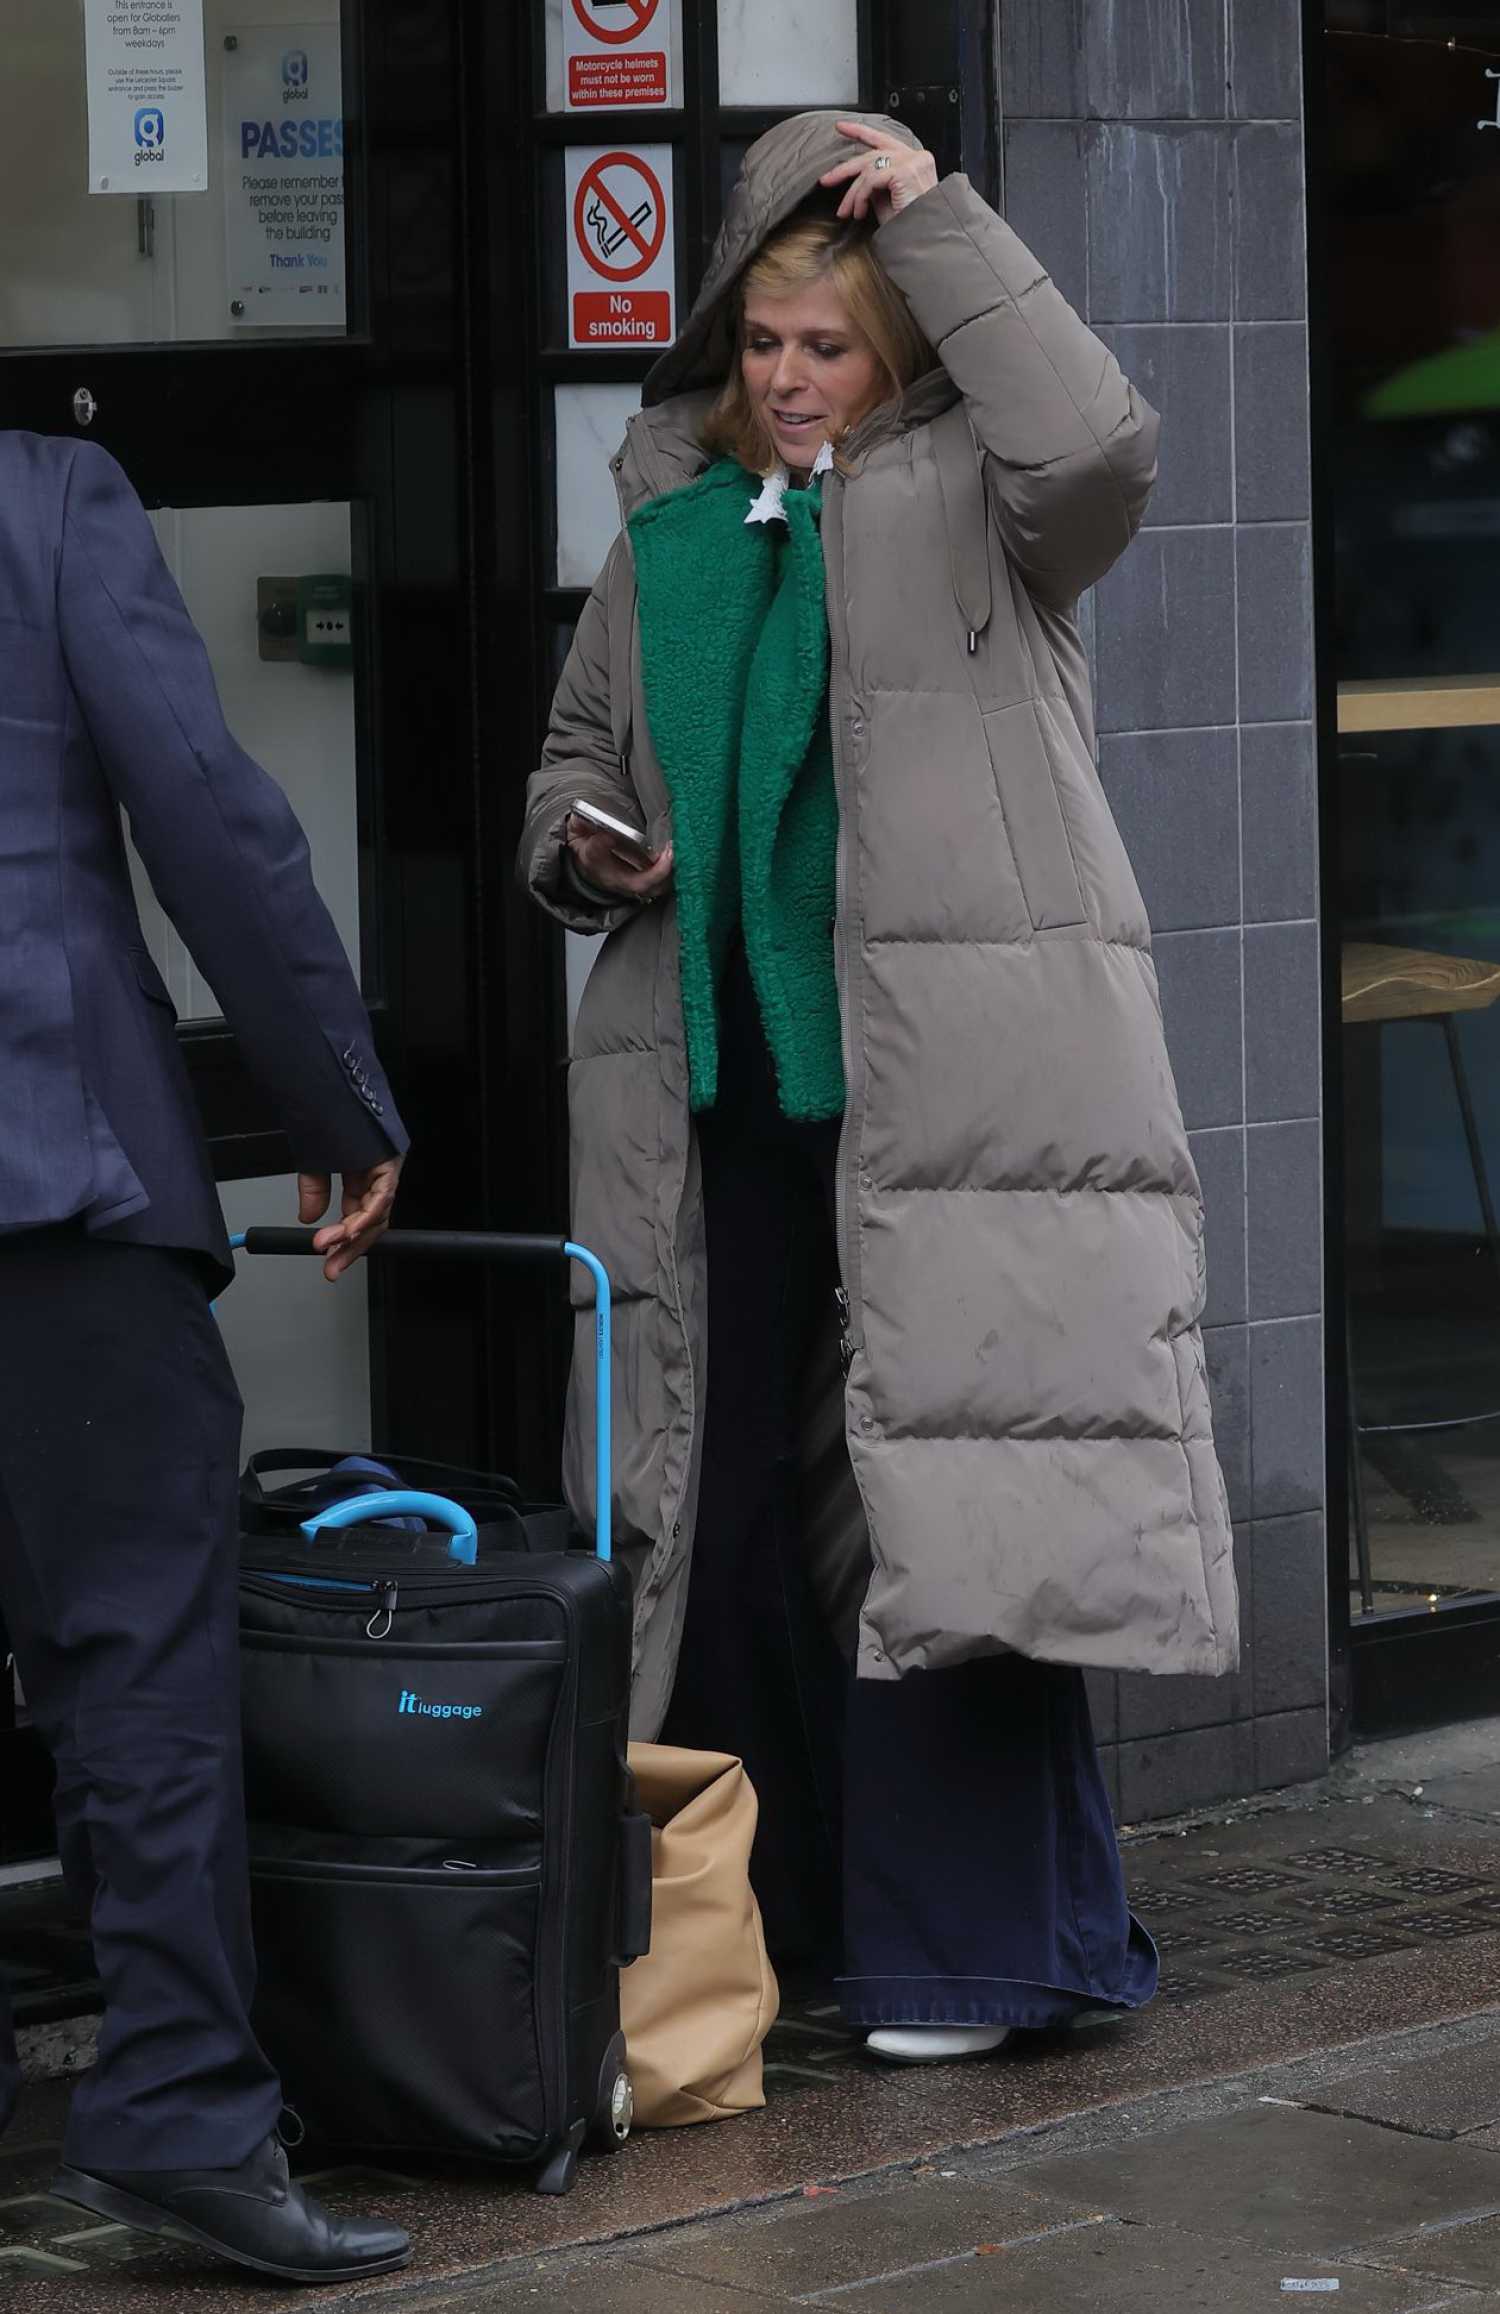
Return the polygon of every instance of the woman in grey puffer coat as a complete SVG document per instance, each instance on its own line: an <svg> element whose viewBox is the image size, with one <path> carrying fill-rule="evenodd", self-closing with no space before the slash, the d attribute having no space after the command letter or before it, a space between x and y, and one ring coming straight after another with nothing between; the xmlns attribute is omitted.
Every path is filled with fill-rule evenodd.
<svg viewBox="0 0 1500 2314"><path fill-rule="evenodd" d="M845 2009L883 2054L914 2059L993 2047L1007 2031L1150 1998L1156 1955L1128 1912L1079 1667L1223 1673L1238 1659L1230 1526L1211 1435L1201 1341L1203 1212L1165 1051L1146 917L1094 770L1091 705L1074 604L1130 542L1155 474L1156 420L1006 224L891 120L800 115L751 148L704 288L682 337L655 367L615 468L625 524L581 620L530 796L521 870L538 900L571 928L609 934L585 993L571 1066L575 1224L618 1281L616 1514L637 1575L636 1732L741 1752L763 1797L757 1880L773 1940L821 1959L843 1924ZM567 1453L569 1498L588 1515L591 1357L576 1360ZM579 799L643 828L649 866L573 816Z"/></svg>

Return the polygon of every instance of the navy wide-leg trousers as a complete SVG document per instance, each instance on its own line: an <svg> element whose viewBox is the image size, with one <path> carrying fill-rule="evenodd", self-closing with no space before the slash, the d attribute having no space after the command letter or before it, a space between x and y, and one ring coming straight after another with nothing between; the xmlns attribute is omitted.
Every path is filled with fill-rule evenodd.
<svg viewBox="0 0 1500 2314"><path fill-rule="evenodd" d="M0 1600L32 1717L57 1764L56 1815L61 1860L74 1897L90 1918L105 2004L97 2061L74 2095L64 2158L83 2168L229 2167L240 2163L278 2124L281 2091L248 2022L254 1980L240 1755L235 1501L241 1406L195 1256L91 1239L76 1226L0 1238ZM8 2117L18 2088L14 2037L0 1987L0 2127Z"/></svg>
<svg viewBox="0 0 1500 2314"><path fill-rule="evenodd" d="M837 1974L850 2023L1057 2026L1085 2010L1138 2008L1155 1993L1155 1947L1130 1914L1081 1671L1007 1655L889 1683L856 1681L829 1634L808 1578L797 1519L799 1406L809 1345L838 1283L831 1205L838 1126L790 1126L781 1117L746 969L738 957L726 980L721 1011L720 1103L699 1120L708 1257L709 1339L700 1502L679 1672L663 1739L741 1755L761 1798L761 1824L752 1867L773 1954Z"/></svg>

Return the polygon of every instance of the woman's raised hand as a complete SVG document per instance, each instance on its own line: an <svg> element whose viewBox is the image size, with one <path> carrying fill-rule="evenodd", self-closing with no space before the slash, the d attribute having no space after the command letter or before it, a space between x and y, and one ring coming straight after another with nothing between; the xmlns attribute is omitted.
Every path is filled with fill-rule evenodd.
<svg viewBox="0 0 1500 2314"><path fill-rule="evenodd" d="M670 844L648 866L635 865L627 854L616 848L616 840L606 830L592 827L576 815L570 815L567 827L567 846L579 875L597 890L645 904L659 899L671 883L674 850Z"/></svg>
<svg viewBox="0 0 1500 2314"><path fill-rule="evenodd" d="M936 186L939 177L933 156L923 148L913 148L889 133L856 121L840 120L837 125L840 133L866 149L824 174L819 182L828 189L844 183L847 188L837 210L838 217L864 218L873 206L877 221L882 224Z"/></svg>

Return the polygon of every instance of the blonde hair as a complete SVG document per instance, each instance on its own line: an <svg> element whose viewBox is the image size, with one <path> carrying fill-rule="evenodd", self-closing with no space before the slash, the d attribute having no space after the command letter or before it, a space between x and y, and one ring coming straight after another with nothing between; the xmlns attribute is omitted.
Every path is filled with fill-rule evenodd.
<svg viewBox="0 0 1500 2314"><path fill-rule="evenodd" d="M878 402L894 398L936 365L938 358L917 324L906 301L875 255L872 223L814 214L796 217L764 243L738 283L734 357L730 373L704 424L702 442L711 453L732 457L753 473L768 474L779 464L779 454L746 389L742 363L746 299L754 292L782 300L818 283L829 282L874 350L886 377Z"/></svg>

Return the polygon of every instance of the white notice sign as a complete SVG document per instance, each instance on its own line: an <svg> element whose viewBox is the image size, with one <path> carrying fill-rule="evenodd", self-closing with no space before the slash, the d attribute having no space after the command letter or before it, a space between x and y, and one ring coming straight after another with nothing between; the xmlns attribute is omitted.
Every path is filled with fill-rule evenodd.
<svg viewBox="0 0 1500 2314"><path fill-rule="evenodd" d="M623 149L571 146L565 156L568 239L569 346L616 349L670 344L674 333L675 258L671 195L672 146L652 144Z"/></svg>
<svg viewBox="0 0 1500 2314"><path fill-rule="evenodd" d="M93 194L142 196L207 189L206 91L202 0L85 0L86 87L89 136L89 190Z"/></svg>
<svg viewBox="0 0 1500 2314"><path fill-rule="evenodd" d="M224 106L227 281L231 318L238 326L342 328L346 322L341 38L338 25L251 26L234 35L225 55Z"/></svg>
<svg viewBox="0 0 1500 2314"><path fill-rule="evenodd" d="M566 84L565 101L568 110L635 106L665 106L671 103L670 56L670 0L562 0Z"/></svg>

